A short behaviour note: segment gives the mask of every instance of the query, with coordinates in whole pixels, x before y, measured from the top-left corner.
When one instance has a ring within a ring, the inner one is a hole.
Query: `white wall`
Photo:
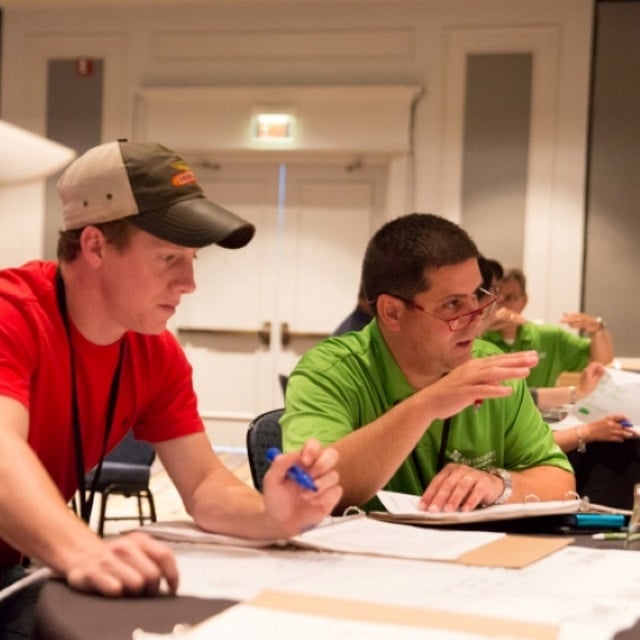
[[[458,221],[463,149],[461,145],[465,54],[480,51],[533,51],[535,71],[524,267],[530,279],[531,315],[555,321],[562,311],[580,307],[589,60],[591,39],[592,0],[410,0],[294,1],[284,2],[213,2],[205,6],[164,5],[151,8],[97,10],[80,8],[39,11],[7,9],[4,16],[2,116],[9,121],[43,134],[47,58],[93,56],[105,59],[104,140],[131,136],[134,129],[134,96],[140,88],[164,86],[403,84],[421,85],[425,89],[415,111],[413,178],[408,199],[410,209],[436,212]],[[33,229],[25,235],[36,236],[42,232],[36,211],[31,210]],[[0,243],[5,238],[0,217]]]

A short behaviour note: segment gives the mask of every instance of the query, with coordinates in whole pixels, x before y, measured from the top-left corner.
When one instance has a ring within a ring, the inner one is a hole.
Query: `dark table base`
[[[71,589],[62,582],[50,581],[42,587],[36,610],[36,619],[32,640],[85,640],[92,638],[103,640],[131,640],[133,631],[137,628],[156,633],[169,633],[179,623],[196,624],[235,604],[233,600],[219,599],[204,599],[195,597],[171,596],[108,598],[95,595],[80,593]]]

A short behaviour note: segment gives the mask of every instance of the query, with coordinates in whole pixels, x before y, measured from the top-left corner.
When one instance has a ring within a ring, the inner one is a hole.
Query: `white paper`
[[[351,553],[359,553],[428,560],[454,560],[466,553],[503,537],[503,533],[434,530],[406,525],[380,522],[363,515],[354,517],[338,518],[290,540],[296,544],[324,550]]]
[[[360,514],[352,516],[325,519],[321,525],[286,541],[257,541],[211,533],[204,531],[191,522],[159,522],[144,526],[140,529],[157,538],[169,541],[229,546],[244,548],[260,548],[274,545],[283,546],[287,544],[321,550],[348,553],[383,555],[419,559],[454,560],[466,553],[503,537],[504,533],[451,531],[447,532],[417,528],[406,525],[379,522]]]
[[[522,569],[511,569],[471,566],[454,563],[285,549],[236,549],[190,545],[176,545],[176,554],[181,574],[180,594],[246,600],[267,589],[393,605],[427,608],[532,622],[543,622],[561,626],[560,640],[610,640],[618,630],[631,626],[640,615],[640,552],[591,549],[572,546],[564,548]]]
[[[578,512],[583,502],[577,499],[556,501],[535,501],[523,503],[511,503],[486,507],[467,512],[427,512],[418,508],[420,496],[388,491],[379,491],[377,495],[389,513],[396,516],[408,517],[427,524],[473,523],[543,515],[565,514]],[[379,514],[375,513],[371,515],[377,516]],[[385,517],[381,513],[379,517]]]
[[[143,526],[134,530],[143,531],[149,535],[161,540],[177,542],[186,542],[255,548],[260,548],[278,544],[278,540],[263,540],[251,539],[215,533],[203,530],[192,521],[158,521]]]
[[[574,404],[570,412],[584,422],[591,422],[612,414],[625,414],[634,425],[637,431],[640,426],[640,374],[632,372],[618,370],[613,368],[607,368],[606,372],[599,382],[597,387],[592,393]]]

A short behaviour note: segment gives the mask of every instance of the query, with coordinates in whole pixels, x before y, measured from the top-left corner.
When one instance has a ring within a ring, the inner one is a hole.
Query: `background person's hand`
[[[560,319],[560,322],[567,325],[571,328],[580,331],[584,331],[591,335],[602,329],[602,324],[600,319],[585,313],[577,312],[573,312],[571,313],[564,313]]]
[[[576,398],[580,399],[585,397],[592,393],[596,388],[599,382],[606,372],[606,368],[599,362],[591,361],[581,373],[578,383],[576,386]]]
[[[491,321],[486,330],[495,330],[499,331],[511,327],[523,325],[529,321],[523,315],[506,307],[500,307],[493,313]]]
[[[622,426],[621,421],[626,419],[625,415],[619,414],[610,415],[582,426],[581,433],[583,438],[586,443],[593,442],[615,442],[620,443],[626,440],[636,438],[637,434],[631,428]]]

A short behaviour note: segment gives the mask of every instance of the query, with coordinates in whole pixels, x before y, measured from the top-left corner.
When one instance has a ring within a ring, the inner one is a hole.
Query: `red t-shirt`
[[[29,411],[29,443],[67,502],[77,489],[73,435],[69,344],[56,299],[55,281],[56,263],[33,261],[20,268],[0,271],[0,395],[12,397],[22,403]],[[107,449],[111,451],[131,427],[140,440],[158,442],[201,431],[205,428],[197,410],[197,403],[192,383],[192,370],[178,342],[170,332],[166,331],[159,335],[144,335],[128,331],[122,339],[125,343],[119,391]],[[103,442],[109,391],[120,352],[120,341],[104,347],[87,341],[72,325],[71,330],[85,468],[90,470],[99,460]],[[0,539],[0,567],[18,563],[20,555]]]

